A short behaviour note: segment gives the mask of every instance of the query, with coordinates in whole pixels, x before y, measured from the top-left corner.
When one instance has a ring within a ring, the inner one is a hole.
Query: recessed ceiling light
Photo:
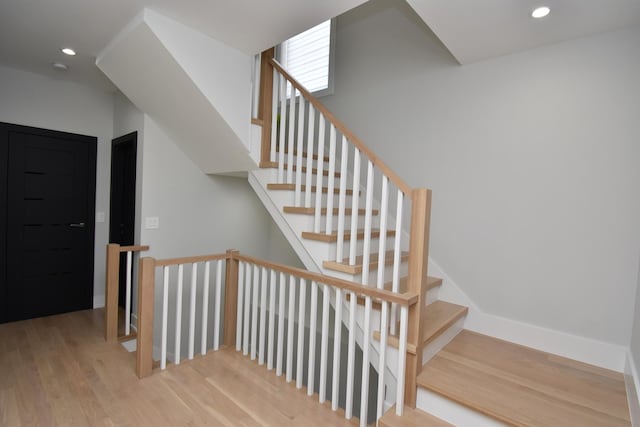
[[[55,62],[51,64],[53,68],[60,71],[64,71],[68,70],[68,66],[62,63],[59,62]]]
[[[535,9],[531,14],[532,17],[537,19],[542,18],[546,16],[550,13],[550,8],[545,6],[543,6]]]
[[[62,52],[67,55],[71,56],[75,56],[76,54],[76,53],[73,49],[69,48],[62,48],[61,51]]]

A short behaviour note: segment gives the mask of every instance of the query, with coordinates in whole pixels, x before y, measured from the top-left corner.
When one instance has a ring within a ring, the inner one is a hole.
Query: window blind
[[[312,28],[289,39],[282,44],[283,54],[283,65],[288,72],[305,87],[311,92],[327,89],[329,86],[329,72],[331,29],[331,20],[328,20]]]

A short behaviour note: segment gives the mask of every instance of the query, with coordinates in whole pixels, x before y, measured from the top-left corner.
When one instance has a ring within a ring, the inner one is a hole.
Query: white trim
[[[631,422],[632,426],[640,427],[640,402],[638,393],[640,390],[640,379],[638,375],[638,371],[636,366],[630,349],[627,349],[625,368],[624,375]]]
[[[480,333],[543,351],[619,372],[624,372],[626,353],[626,348],[622,346],[579,336],[526,323],[486,313],[480,309],[442,269],[431,257],[429,263],[429,275],[443,278],[443,282],[439,295],[439,299],[469,307],[465,328]]]
[[[461,404],[457,403],[429,390],[419,387],[417,395],[416,407],[456,426],[461,427],[501,427],[506,426],[506,424],[475,411]]]
[[[93,300],[93,307],[94,309],[101,308],[105,307],[105,295],[103,294],[99,295],[94,295]]]

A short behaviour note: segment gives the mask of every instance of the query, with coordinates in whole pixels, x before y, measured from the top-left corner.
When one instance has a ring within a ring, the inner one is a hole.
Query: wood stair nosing
[[[463,306],[440,300],[428,305],[423,309],[423,325],[422,346],[424,347],[434,340],[444,332],[468,312],[468,308]],[[399,342],[397,336],[388,335],[387,340],[388,344],[399,349]],[[415,344],[407,343],[407,351],[415,355],[417,350]],[[374,339],[380,340],[380,331],[374,331]]]
[[[338,231],[334,231],[334,232],[330,234],[322,233],[306,232],[302,232],[302,238],[310,240],[319,241],[329,243],[333,243],[337,242],[338,238]],[[379,239],[381,235],[380,229],[372,229],[370,234],[371,239]],[[365,238],[365,234],[364,230],[358,230],[356,236],[356,240],[362,240]],[[344,235],[344,241],[351,241],[351,234],[349,230],[345,230]],[[387,230],[387,237],[392,237],[396,234],[394,230]]]
[[[396,406],[394,405],[383,415],[379,421],[379,426],[384,427],[454,427],[453,425],[419,409],[405,406],[402,417],[396,416]]]
[[[295,191],[295,184],[284,183],[280,184],[276,183],[267,184],[267,190],[274,190]],[[346,189],[346,195],[349,196],[353,195],[353,189]],[[340,188],[334,188],[334,194],[339,196],[340,192]],[[322,193],[328,193],[328,187],[322,187]],[[315,185],[311,187],[311,192],[317,192],[317,188]],[[301,190],[302,192],[306,191],[306,185],[301,185]]]
[[[315,207],[304,207],[286,206],[283,208],[283,212],[293,214],[311,215],[315,215]],[[363,216],[367,213],[365,209],[358,209],[358,215]],[[327,208],[323,207],[320,212],[322,216],[327,216]],[[345,215],[352,215],[352,208],[345,208]],[[379,211],[375,208],[372,212],[372,216],[379,216]],[[339,215],[339,208],[333,208],[333,215]]]
[[[360,274],[363,269],[363,256],[356,256],[356,265],[350,265],[348,257],[344,258],[342,262],[332,261],[331,260],[323,261],[323,268],[324,268],[349,274]],[[372,270],[378,267],[378,253],[371,253],[370,255],[369,270]],[[384,261],[386,265],[392,265],[393,263],[394,251],[386,251]],[[402,252],[400,258],[400,263],[408,261],[409,256],[408,252]]]
[[[279,166],[278,162],[274,162],[268,161],[270,162],[262,162],[260,165],[261,168],[273,169],[277,169]],[[329,175],[329,171],[323,168],[323,176],[328,177]],[[341,173],[337,171],[333,173],[335,178],[340,178]],[[317,175],[318,169],[314,167],[311,172],[313,175]],[[303,166],[301,169],[302,173],[307,173],[307,167]],[[297,172],[298,168],[297,165],[293,165],[292,171]],[[289,169],[289,165],[285,163],[284,165],[284,169],[287,170]]]
[[[428,291],[442,284],[442,279],[440,278],[428,276],[422,283],[422,293],[424,299]],[[407,291],[408,277],[407,276],[400,278],[399,289],[399,293],[406,293]],[[373,298],[372,304],[372,308],[376,310],[381,310],[381,304],[379,300]],[[384,289],[388,291],[392,291],[392,281],[384,283]],[[357,302],[360,306],[365,304],[365,298],[362,296],[357,296]],[[346,298],[347,301],[350,301],[350,295],[351,294],[347,293]],[[366,286],[374,287],[375,286],[365,285]]]

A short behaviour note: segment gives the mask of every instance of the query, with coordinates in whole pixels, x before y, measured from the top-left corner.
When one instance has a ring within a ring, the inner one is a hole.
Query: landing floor
[[[128,353],[117,343],[107,344],[103,339],[103,310],[89,310],[67,314],[0,325],[0,426],[186,426],[340,426],[353,424],[344,420],[343,415],[332,411],[271,372],[231,350],[223,350],[168,369],[141,381],[134,374],[135,361],[133,353]]]
[[[622,374],[478,334],[470,331],[463,331],[425,366],[418,378],[419,385],[473,409],[514,426],[565,426],[598,427],[631,426],[624,381]]]

